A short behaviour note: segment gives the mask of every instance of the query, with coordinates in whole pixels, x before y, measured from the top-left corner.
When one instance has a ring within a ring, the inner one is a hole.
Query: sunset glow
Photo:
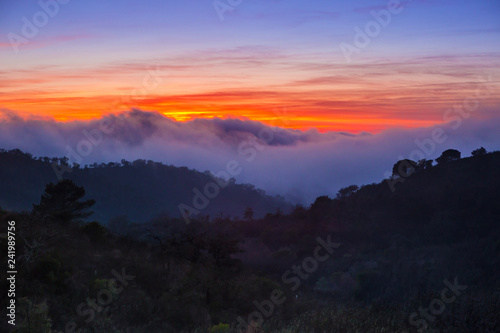
[[[154,1],[156,9],[127,2],[123,5],[116,2],[85,4],[74,1],[59,7],[59,12],[26,43],[12,43],[13,34],[22,37],[23,18],[42,10],[34,3],[28,7],[11,0],[4,6],[10,17],[1,20],[0,55],[2,66],[0,74],[0,108],[25,117],[53,118],[57,121],[88,120],[134,108],[159,112],[178,121],[185,121],[197,118],[232,117],[255,120],[272,125],[276,110],[286,110],[287,121],[278,126],[302,130],[315,128],[320,131],[377,132],[395,127],[408,128],[424,127],[444,122],[443,113],[472,94],[487,79],[498,86],[500,62],[498,18],[498,2],[487,0],[458,6],[451,2],[417,2],[405,4],[387,27],[371,40],[369,45],[346,57],[339,45],[354,42],[353,22],[362,27],[373,18],[369,12],[377,8],[374,1],[334,4],[307,4],[295,0],[286,4],[261,2],[241,4],[233,14],[227,12],[222,22],[208,1],[195,10],[190,7]],[[473,117],[488,117],[488,112],[499,105],[499,95],[495,94],[482,101],[482,111]],[[467,16],[468,27],[463,28],[460,21],[470,11],[482,12],[482,16]],[[449,14],[444,23],[437,19],[437,13],[444,10]],[[414,21],[428,11],[429,22],[425,24]],[[447,23],[446,37],[435,35]],[[133,13],[136,20],[132,23],[124,19]],[[274,15],[253,19],[265,11]],[[174,33],[183,30],[182,39]]]

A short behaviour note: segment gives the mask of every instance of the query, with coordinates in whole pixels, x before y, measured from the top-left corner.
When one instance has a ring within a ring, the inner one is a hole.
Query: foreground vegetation
[[[354,186],[340,190],[337,198],[320,197],[309,207],[296,207],[289,215],[279,211],[256,219],[250,206],[245,212],[242,220],[223,217],[192,216],[189,225],[183,219],[160,215],[146,223],[134,223],[126,216],[114,217],[106,226],[96,221],[82,222],[94,205],[82,188],[69,181],[48,186],[43,197],[29,212],[0,211],[0,219],[6,231],[7,221],[16,221],[18,281],[16,286],[18,318],[16,332],[262,332],[273,333],[298,332],[496,332],[500,330],[500,164],[500,152],[464,158],[441,159],[438,165],[405,163],[408,167],[395,167],[393,189],[386,181],[361,187]],[[6,247],[2,238],[2,259],[7,262]],[[2,297],[2,308],[8,305]],[[6,278],[0,283],[7,288]]]

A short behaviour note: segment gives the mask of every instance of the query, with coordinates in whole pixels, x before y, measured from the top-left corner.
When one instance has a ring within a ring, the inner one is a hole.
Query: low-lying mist
[[[37,156],[61,157],[66,156],[73,162],[83,165],[88,164],[126,160],[144,159],[216,173],[226,169],[228,162],[236,160],[243,170],[235,177],[239,183],[251,183],[271,194],[279,194],[293,202],[309,204],[319,195],[334,196],[340,188],[353,184],[361,185],[380,181],[388,175],[396,161],[403,158],[418,159],[433,159],[449,148],[459,149],[463,156],[469,156],[471,151],[481,146],[489,150],[497,150],[500,139],[500,117],[483,120],[455,118],[449,123],[427,128],[389,130],[376,134],[363,133],[357,134],[333,132],[321,133],[315,130],[301,131],[268,126],[262,123],[245,119],[197,119],[185,122],[179,122],[158,113],[134,109],[130,111],[89,121],[57,122],[53,120],[33,117],[24,118],[9,110],[0,110],[4,118],[0,123],[0,148],[9,149],[18,148]]]

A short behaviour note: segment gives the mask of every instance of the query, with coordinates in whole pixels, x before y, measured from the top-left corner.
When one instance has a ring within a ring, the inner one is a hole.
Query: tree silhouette
[[[443,152],[440,157],[437,158],[436,161],[439,164],[446,163],[451,161],[460,159],[461,158],[461,154],[460,151],[453,149],[448,149]]]
[[[476,156],[483,155],[487,153],[486,149],[484,147],[480,147],[482,148],[479,148],[471,152],[472,157],[473,156]]]
[[[312,225],[317,225],[322,221],[331,217],[331,214],[333,206],[333,201],[327,196],[318,196],[315,201],[310,207],[309,211]]]
[[[346,198],[355,192],[359,189],[359,186],[355,185],[351,185],[340,189],[337,194],[337,198],[340,199],[344,199]]]
[[[431,168],[432,166],[433,160],[428,160],[424,158],[424,159],[419,160],[417,164],[417,171],[427,170]]]
[[[71,180],[66,179],[60,181],[56,184],[50,183],[46,186],[44,194],[41,197],[40,203],[37,205],[33,205],[33,212],[37,215],[44,219],[50,218],[63,223],[68,223],[75,220],[86,218],[94,212],[87,210],[95,204],[94,200],[79,201],[85,194],[85,190],[83,187],[79,187]]]
[[[244,219],[249,220],[253,220],[254,212],[252,208],[251,207],[247,207],[245,210],[243,217]]]
[[[396,177],[407,177],[412,174],[417,170],[417,162],[407,159],[403,159],[405,160],[400,160],[394,164],[393,169],[393,176]]]
[[[232,238],[228,235],[218,234],[214,237],[207,238],[207,247],[208,253],[212,255],[212,256],[215,261],[216,266],[230,266],[236,263],[238,261],[231,258],[232,255],[243,251],[238,247],[239,240],[235,238]]]

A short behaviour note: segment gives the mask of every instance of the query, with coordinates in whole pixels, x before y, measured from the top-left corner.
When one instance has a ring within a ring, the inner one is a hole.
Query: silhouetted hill
[[[289,215],[280,217],[271,224],[264,219],[247,227],[256,230],[266,230],[266,236],[273,240],[274,246],[279,247],[291,241],[293,233],[289,232],[291,228],[304,228],[313,232],[331,232],[359,241],[376,237],[381,240],[396,234],[417,237],[419,241],[427,241],[438,242],[446,237],[458,240],[464,237],[481,236],[487,235],[490,230],[499,226],[500,216],[500,151],[461,159],[438,164],[413,173],[405,177],[396,177],[377,183],[357,187],[347,195],[343,196],[339,193],[335,199],[326,196],[318,197],[309,209],[299,207]]]
[[[138,160],[131,162],[96,164],[82,168],[76,166],[69,168],[64,158],[33,157],[16,149],[10,151],[0,150],[0,207],[14,211],[31,210],[32,204],[38,203],[46,185],[58,182],[57,173],[85,188],[87,197],[97,200],[91,219],[107,223],[109,219],[118,216],[127,216],[132,222],[143,222],[161,214],[167,214],[174,217],[180,215],[179,205],[184,204],[197,211],[202,216],[212,216],[229,215],[234,217],[242,216],[247,207],[252,207],[256,218],[279,209],[287,212],[291,207],[282,197],[273,197],[249,184],[236,184],[233,178],[225,183],[222,179],[213,177],[207,172],[203,173],[183,167],[177,167],[152,161]],[[193,202],[195,188],[201,192],[206,200],[197,198],[197,207]],[[208,190],[208,197],[204,194]],[[206,189],[207,184],[212,184]]]
[[[16,284],[19,332],[32,331],[32,327],[38,327],[40,332],[63,331],[72,328],[95,332],[222,332],[226,333],[257,332],[279,333],[430,332],[499,332],[500,326],[500,151],[462,159],[454,158],[434,166],[430,163],[414,164],[410,171],[377,184],[341,189],[336,198],[321,196],[309,207],[296,207],[289,215],[278,211],[257,219],[248,214],[242,221],[219,215],[209,224],[203,216],[193,216],[189,225],[180,218],[161,216],[139,225],[117,218],[112,231],[96,222],[82,223],[77,219],[86,209],[70,216],[62,214],[51,201],[80,202],[79,208],[88,207],[80,196],[70,194],[82,192],[73,184],[65,184],[57,190],[49,190],[46,202],[37,210],[49,212],[52,218],[46,219],[45,214],[17,213],[0,209],[0,220],[4,229],[15,224],[16,242],[16,264],[20,272]],[[104,182],[100,187],[115,186],[114,177],[122,177],[132,173],[138,177],[157,179],[165,166],[139,161],[135,165],[97,167],[74,171],[71,175],[92,176],[93,182]],[[7,154],[2,170],[36,172],[37,165],[53,173],[47,161],[35,161],[28,155],[15,151]],[[174,168],[182,177],[206,180],[200,173]],[[9,260],[6,238],[0,238],[2,261]],[[16,179],[1,179],[12,188]],[[107,178],[100,172],[105,170],[117,173]],[[147,186],[133,185],[131,189],[148,190]],[[0,284],[7,290],[9,282],[3,278]],[[249,323],[259,328],[242,330]],[[6,297],[0,303],[5,308],[9,305]],[[127,187],[123,186],[123,195],[128,196]],[[166,179],[167,184],[176,184],[174,180]],[[29,179],[20,183],[29,186]]]

